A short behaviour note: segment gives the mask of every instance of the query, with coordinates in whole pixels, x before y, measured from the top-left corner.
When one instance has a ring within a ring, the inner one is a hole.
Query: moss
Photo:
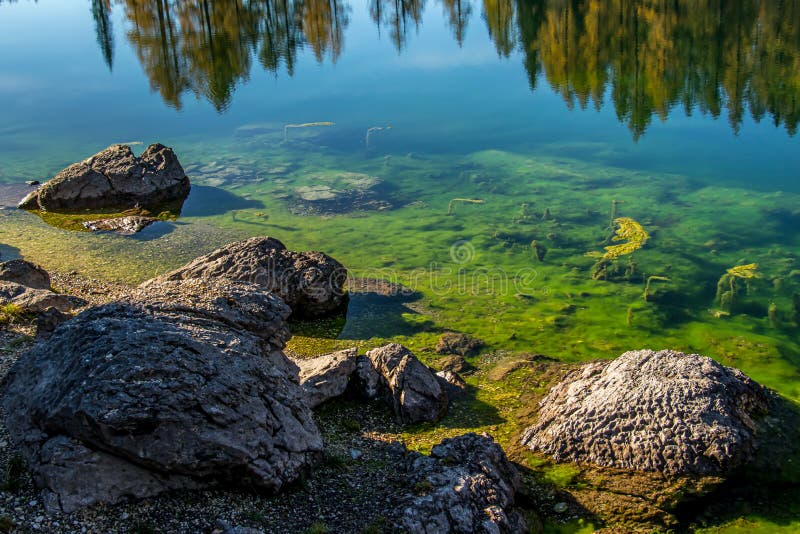
[[[308,527],[305,531],[305,534],[325,534],[328,532],[328,528],[325,523],[321,522],[315,522]]]
[[[0,517],[0,533],[9,533],[13,532],[16,527],[15,523],[13,521],[10,517],[4,515]]]

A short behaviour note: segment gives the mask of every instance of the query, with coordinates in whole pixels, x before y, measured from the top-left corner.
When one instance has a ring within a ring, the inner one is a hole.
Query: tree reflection
[[[748,115],[757,121],[768,118],[794,135],[800,119],[800,0],[669,0],[482,0],[482,17],[497,53],[502,57],[521,54],[532,91],[544,79],[570,107],[613,105],[619,120],[627,125],[636,139],[645,133],[654,117],[665,120],[678,109],[725,117],[737,133]],[[235,87],[249,76],[254,58],[268,71],[294,73],[299,51],[306,46],[318,61],[336,61],[342,53],[350,8],[344,0],[117,0],[131,25],[127,36],[154,88],[168,104],[180,108],[186,92],[208,99],[220,112],[230,104]],[[425,0],[369,0],[369,14],[379,30],[386,29],[396,50],[403,51],[411,32],[421,25]],[[98,45],[109,69],[113,66],[113,35],[110,16],[111,0],[91,0]],[[441,0],[447,23],[457,44],[462,45],[474,6],[469,0]]]
[[[585,107],[592,101],[598,108],[609,91],[618,119],[627,124],[636,139],[643,134],[655,116],[665,120],[675,107],[682,107],[688,114],[697,109],[718,118],[724,111],[732,128],[738,132],[748,109],[756,122],[769,114],[776,125],[783,124],[790,134],[795,134],[800,116],[800,2],[796,0],[773,1],[676,0],[665,2],[658,0],[589,0],[579,1],[549,0],[517,0],[520,45],[532,85],[541,72],[553,88],[560,93],[567,104]]]

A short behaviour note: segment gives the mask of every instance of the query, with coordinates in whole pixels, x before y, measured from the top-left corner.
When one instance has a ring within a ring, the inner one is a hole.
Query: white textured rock
[[[615,360],[590,363],[566,376],[541,402],[537,422],[523,433],[523,445],[550,455],[557,461],[587,462],[602,466],[677,474],[721,475],[751,459],[755,446],[755,425],[752,416],[767,411],[767,394],[765,389],[738,370],[724,366],[707,357],[671,351],[638,350],[625,353]]]
[[[293,362],[299,367],[299,379],[308,405],[313,408],[332,398],[342,395],[347,388],[351,376],[356,369],[357,348],[352,348],[312,358],[294,358]]]

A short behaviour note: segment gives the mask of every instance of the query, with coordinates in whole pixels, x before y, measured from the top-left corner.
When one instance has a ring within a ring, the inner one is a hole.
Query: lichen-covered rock
[[[399,344],[394,343],[368,351],[366,355],[381,379],[381,389],[399,421],[406,423],[437,421],[445,414],[448,404],[448,397],[432,370],[419,361],[411,351]]]
[[[25,286],[36,289],[51,290],[51,280],[49,274],[41,267],[25,260],[17,259],[0,263],[0,281],[4,281],[16,283]]]
[[[172,149],[159,144],[152,144],[137,158],[128,145],[113,145],[86,160],[73,164],[59,172],[54,178],[26,196],[19,204],[20,208],[31,210],[66,211],[85,209],[125,209],[137,207],[155,207],[171,202],[182,201],[189,195],[190,183]]]
[[[296,317],[318,317],[341,311],[347,301],[347,293],[344,288],[348,272],[339,262],[320,252],[290,252],[279,240],[268,237],[257,237],[227,245],[196,259],[182,267],[158,277],[154,281],[187,279],[192,278],[225,278],[253,283],[280,296],[289,306]],[[147,287],[151,281],[142,284]]]
[[[305,394],[306,401],[311,408],[315,407],[330,399],[342,395],[347,389],[351,375],[356,371],[357,348],[352,348],[312,358],[294,358],[293,362],[299,367],[299,374],[300,384]]]
[[[409,477],[409,494],[399,497],[398,516],[394,521],[402,531],[418,533],[518,533],[527,532],[525,521],[513,508],[516,491],[520,485],[519,475],[500,447],[486,434],[469,433],[452,439],[446,439],[432,449],[430,456],[414,453],[409,454],[405,461],[405,470]]]
[[[590,363],[566,376],[541,402],[537,422],[523,433],[522,442],[532,449],[551,455],[557,461],[585,462],[607,467],[663,472],[667,474],[722,475],[751,459],[755,446],[756,426],[752,417],[767,410],[767,394],[765,389],[738,370],[723,366],[707,357],[671,351],[629,351],[613,361]]]
[[[68,312],[76,308],[83,306],[86,302],[77,297],[60,294],[55,293],[49,290],[41,289],[37,289],[11,282],[0,281],[0,304],[5,304],[10,303],[18,307],[23,313],[36,314],[43,312],[49,308],[54,308],[61,312]]]
[[[280,352],[289,335],[285,321],[290,309],[277,297],[251,284],[225,280],[187,280],[157,283],[130,296],[130,300],[90,309],[58,327],[49,340],[41,342],[17,361],[6,378],[3,401],[9,433],[29,464],[35,483],[43,489],[48,509],[69,511],[98,502],[114,503],[130,497],[150,496],[170,489],[206,487],[220,482],[277,491],[298,478],[321,454],[322,440],[297,381],[297,368]]]

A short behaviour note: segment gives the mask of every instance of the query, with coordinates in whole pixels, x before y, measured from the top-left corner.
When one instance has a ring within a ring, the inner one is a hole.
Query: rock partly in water
[[[17,259],[0,263],[0,281],[11,282],[36,289],[51,290],[51,280],[49,274],[41,267],[25,260]]]
[[[36,485],[42,488],[48,509],[69,511],[100,502],[113,503],[132,497],[151,496],[170,489],[207,487],[221,482],[276,491],[295,480],[319,458],[323,442],[297,382],[297,368],[280,352],[290,334],[285,322],[290,310],[279,298],[252,284],[216,279],[157,283],[133,293],[130,301],[112,303],[86,311],[56,329],[51,338],[20,357],[6,378],[4,401],[9,433],[28,463]]]
[[[197,259],[182,267],[158,277],[154,281],[177,280],[192,278],[215,278],[219,277],[253,283],[280,296],[290,307],[294,317],[318,317],[341,312],[347,302],[347,293],[344,288],[348,271],[338,262],[322,252],[290,252],[279,240],[268,237],[257,237],[225,246]],[[149,280],[144,286],[153,283]]]
[[[19,204],[21,209],[52,211],[69,211],[87,209],[128,209],[136,207],[157,207],[171,202],[182,201],[189,195],[190,183],[172,149],[159,144],[153,144],[146,148],[140,157],[136,157],[128,145],[113,145],[99,153],[81,162],[71,165],[60,172],[52,179],[25,197]]]
[[[69,312],[76,308],[86,305],[85,301],[77,297],[55,293],[49,290],[37,289],[11,282],[0,281],[0,304],[12,304],[18,307],[22,313],[31,314],[38,314],[50,308],[54,308],[61,312]]]
[[[410,493],[400,498],[399,516],[395,521],[402,531],[421,533],[520,533],[527,532],[527,525],[521,515],[513,510],[515,496],[520,484],[519,475],[499,445],[487,434],[470,433],[451,439],[446,439],[432,449],[430,457],[411,452],[405,460],[405,470],[409,477]]]
[[[122,217],[87,221],[82,223],[85,228],[94,232],[99,232],[103,231],[112,232],[122,235],[133,235],[161,219],[153,217],[141,216],[126,216]]]
[[[347,389],[351,375],[356,371],[357,351],[356,347],[312,358],[296,358],[292,360],[299,368],[299,374],[300,384],[304,392],[308,405],[313,408],[332,398],[342,395]]]
[[[468,356],[477,354],[484,345],[483,341],[468,336],[462,333],[457,333],[449,332],[442,335],[437,343],[435,349],[438,354],[456,354],[462,356]]]
[[[432,370],[419,361],[411,351],[399,344],[393,343],[367,352],[367,357],[380,378],[380,389],[400,422],[407,423],[430,422],[437,421],[445,414],[448,404],[448,397]]]
[[[686,474],[715,476],[724,474],[751,459],[756,445],[754,417],[767,410],[767,391],[740,371],[723,366],[708,357],[671,351],[629,351],[613,361],[590,363],[571,373],[551,390],[541,402],[537,422],[523,433],[522,443],[532,449],[550,455],[557,461],[571,461],[595,464],[599,466],[660,472],[672,475]]]

